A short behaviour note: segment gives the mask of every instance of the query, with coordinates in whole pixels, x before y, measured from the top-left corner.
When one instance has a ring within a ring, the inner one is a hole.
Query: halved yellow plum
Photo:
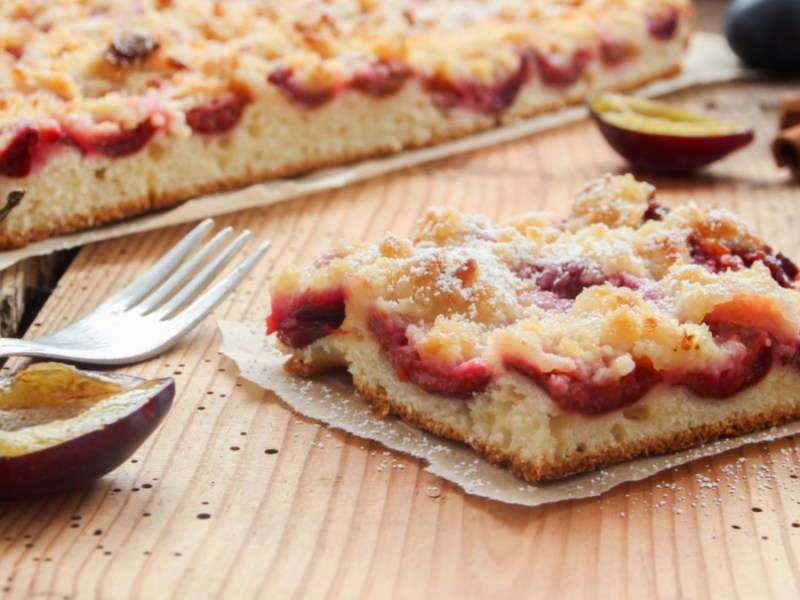
[[[87,485],[115,469],[131,455],[157,427],[171,406],[175,391],[174,379],[168,378],[148,380],[128,375],[98,373],[79,370],[63,363],[35,363],[11,377],[0,378],[0,498],[12,498],[67,490]]]
[[[608,143],[635,167],[657,173],[684,173],[693,171],[709,164],[749,144],[754,138],[753,130],[736,122],[715,119],[657,101],[620,94],[606,93],[593,97],[589,103],[590,113]]]

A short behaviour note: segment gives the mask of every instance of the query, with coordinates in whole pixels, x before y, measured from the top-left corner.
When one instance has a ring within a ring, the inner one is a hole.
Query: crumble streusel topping
[[[0,9],[0,127],[24,117],[38,123],[56,113],[71,113],[75,119],[114,120],[124,123],[139,123],[143,107],[129,101],[130,96],[159,101],[166,118],[180,122],[181,111],[234,88],[256,95],[265,91],[268,77],[277,67],[291,69],[296,84],[313,88],[333,88],[359,70],[373,68],[378,61],[396,61],[423,75],[444,74],[449,80],[489,82],[520,67],[520,46],[530,43],[565,60],[576,48],[596,49],[601,37],[591,32],[607,32],[610,39],[630,31],[626,45],[646,42],[636,37],[642,23],[632,23],[625,7],[632,6],[655,16],[667,10],[689,11],[686,0],[451,0],[423,1],[317,0],[266,2],[250,0],[143,0],[129,3],[123,0],[5,0]]]
[[[420,221],[411,242],[390,233],[377,245],[344,246],[324,263],[304,272],[290,267],[274,281],[273,293],[288,295],[345,285],[349,312],[340,330],[348,332],[348,319],[361,320],[373,304],[386,313],[405,315],[412,324],[406,333],[421,356],[448,363],[480,358],[488,365],[500,365],[508,355],[521,355],[542,372],[584,373],[596,380],[622,377],[641,364],[664,373],[722,368],[747,350],[739,340],[716,338],[713,324],[758,326],[780,343],[795,344],[800,332],[800,295],[793,285],[794,266],[774,252],[748,227],[732,214],[690,203],[668,211],[655,202],[653,187],[630,177],[608,175],[579,191],[574,213],[561,223],[540,213],[524,215],[495,226],[481,216],[463,215],[449,207],[432,208]]]

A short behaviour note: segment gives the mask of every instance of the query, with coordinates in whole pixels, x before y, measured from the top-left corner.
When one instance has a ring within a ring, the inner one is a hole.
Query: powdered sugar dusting
[[[364,327],[354,305],[380,304],[382,310],[407,317],[414,326],[414,347],[427,358],[444,362],[478,360],[499,374],[507,370],[504,361],[521,357],[540,373],[551,373],[555,363],[562,372],[599,374],[610,364],[629,365],[628,371],[611,370],[608,379],[627,374],[634,363],[664,373],[679,373],[701,369],[716,373],[729,368],[733,353],[714,336],[707,317],[724,304],[732,323],[742,324],[735,315],[755,315],[746,324],[761,327],[781,343],[793,344],[800,332],[800,292],[791,285],[781,285],[780,260],[752,230],[730,213],[689,203],[669,210],[655,202],[655,188],[628,175],[607,175],[589,183],[578,193],[571,214],[561,224],[541,213],[523,214],[497,226],[481,215],[464,214],[449,206],[430,207],[408,239],[388,233],[380,243],[342,247],[333,260],[320,263],[300,280],[279,275],[273,284],[273,294],[291,297],[304,290],[344,289],[349,302],[345,309],[352,318],[342,332],[332,331],[325,337],[333,341],[340,332],[343,346],[347,344],[345,331]],[[521,345],[542,348],[537,354],[521,352]],[[458,346],[464,353],[454,357],[448,348]]]

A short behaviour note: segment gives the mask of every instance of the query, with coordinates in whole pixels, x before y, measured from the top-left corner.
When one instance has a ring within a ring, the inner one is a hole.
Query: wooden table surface
[[[237,367],[220,353],[216,319],[263,320],[268,310],[267,284],[278,268],[291,263],[305,264],[339,239],[377,240],[387,229],[406,234],[428,205],[442,203],[500,218],[535,208],[566,214],[572,194],[586,179],[627,169],[587,120],[551,132],[288,203],[219,218],[218,223],[253,229],[257,237],[273,240],[273,250],[232,296],[169,353],[122,371],[147,376],[174,376],[178,390],[175,405],[158,431],[125,464],[90,488],[43,498],[0,502],[0,598],[324,598],[506,598],[510,597],[705,598],[787,598],[800,596],[800,473],[796,439],[747,447],[616,488],[600,497],[527,509],[476,498],[427,473],[419,461],[292,414],[278,398],[237,377]],[[670,96],[670,101],[752,123],[758,135],[753,145],[695,176],[679,178],[638,176],[656,184],[662,201],[671,206],[692,199],[736,211],[787,255],[800,258],[800,185],[774,165],[769,151],[779,95],[797,88],[797,81],[716,85]],[[26,334],[32,338],[72,320],[143,269],[190,228],[185,226],[89,246],[78,253]],[[722,3],[717,2],[703,18],[717,17]]]

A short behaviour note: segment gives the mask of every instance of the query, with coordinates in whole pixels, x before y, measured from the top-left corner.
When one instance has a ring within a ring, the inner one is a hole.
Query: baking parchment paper
[[[584,106],[576,106],[432,147],[404,152],[379,159],[363,161],[348,166],[319,170],[304,176],[288,179],[277,179],[229,192],[200,197],[182,204],[173,209],[86,231],[33,243],[23,248],[0,252],[0,271],[29,256],[40,255],[126,235],[185,223],[253,207],[265,206],[321,191],[335,189],[368,178],[427,162],[505,142],[581,119],[588,113]],[[645,96],[656,96],[698,85],[753,78],[755,74],[741,68],[736,57],[730,50],[723,36],[698,31],[693,36],[684,60],[682,73],[674,78],[657,82],[641,89],[638,93]]]
[[[468,447],[421,431],[393,418],[378,418],[373,415],[368,404],[359,397],[347,375],[340,374],[304,379],[289,375],[282,368],[285,357],[265,334],[265,322],[248,322],[218,321],[223,338],[221,352],[235,361],[243,377],[276,394],[298,413],[366,439],[377,441],[389,448],[422,459],[427,463],[426,470],[461,487],[466,493],[512,504],[535,506],[558,501],[597,496],[622,483],[641,480],[673,467],[749,444],[773,440],[800,432],[800,421],[748,435],[720,440],[677,453],[634,460],[589,473],[545,484],[531,485],[481,459]]]

